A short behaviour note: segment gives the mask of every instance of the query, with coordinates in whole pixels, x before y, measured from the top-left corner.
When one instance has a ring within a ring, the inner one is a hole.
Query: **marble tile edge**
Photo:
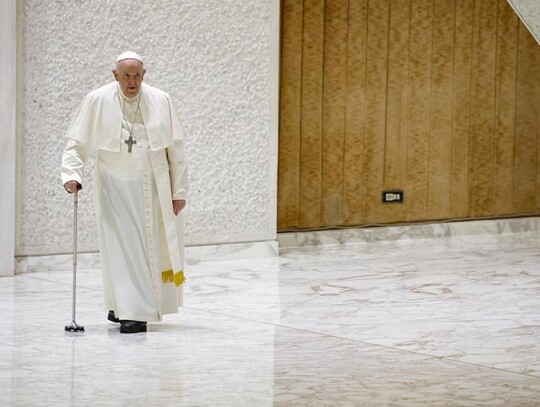
[[[223,260],[249,258],[260,257],[278,256],[279,253],[277,240],[267,241],[224,244],[217,245],[195,246],[189,246],[185,248],[186,264],[212,260]],[[15,257],[15,275],[40,271],[69,271],[73,270],[73,254],[59,254],[57,255],[38,255],[32,256],[28,255]],[[99,252],[92,252],[88,253],[79,253],[77,257],[77,269],[93,269],[100,268],[100,257]]]
[[[267,241],[252,242],[240,243],[234,243],[215,245],[193,246],[186,247],[185,252],[186,262],[189,263],[212,260],[223,260],[275,256],[279,256],[279,248],[277,240],[271,240]]]
[[[431,239],[481,235],[501,235],[511,233],[540,233],[540,216],[481,220],[473,220],[402,225],[371,226],[363,227],[313,231],[284,232],[278,233],[279,250],[282,252],[303,247],[331,247],[363,244],[384,241],[390,241],[420,239]]]

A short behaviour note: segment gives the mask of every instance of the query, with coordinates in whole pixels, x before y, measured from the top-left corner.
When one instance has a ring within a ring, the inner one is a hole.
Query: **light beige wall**
[[[1,133],[0,141],[0,276],[14,274],[15,219],[16,207],[16,182],[15,178],[16,160],[16,46],[17,42],[16,19],[16,0],[5,0],[0,3],[0,129]]]
[[[139,0],[103,1],[19,0],[21,27],[21,90],[20,134],[21,150],[20,171],[17,175],[20,192],[18,203],[20,213],[16,254],[23,256],[71,252],[72,203],[60,184],[60,157],[66,142],[64,135],[79,102],[86,93],[113,80],[111,72],[116,56],[129,49],[139,52],[145,59],[147,71],[144,81],[168,92],[183,117],[187,132],[186,147],[189,165],[190,188],[186,213],[186,241],[188,246],[213,245],[243,242],[267,242],[276,240],[277,120],[277,88],[279,28],[279,0],[221,0],[151,1]],[[81,251],[97,251],[97,230],[94,213],[92,165],[84,173],[84,185],[79,204],[79,246]]]

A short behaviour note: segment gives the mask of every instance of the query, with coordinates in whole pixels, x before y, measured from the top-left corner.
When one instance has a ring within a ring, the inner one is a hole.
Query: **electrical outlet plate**
[[[403,190],[399,190],[395,189],[397,190],[384,190],[382,193],[382,203],[403,203],[404,201],[404,192]]]

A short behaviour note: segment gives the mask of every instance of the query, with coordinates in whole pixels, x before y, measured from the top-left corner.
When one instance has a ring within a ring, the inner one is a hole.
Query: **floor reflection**
[[[381,242],[337,248],[291,250],[280,257],[202,262],[191,265],[184,310],[158,324],[149,324],[148,333],[121,335],[116,324],[109,323],[102,308],[101,278],[98,270],[79,270],[77,321],[86,327],[84,335],[66,335],[63,330],[71,315],[71,272],[39,272],[0,279],[0,405],[13,406],[73,405],[286,406],[417,406],[483,405],[540,406],[540,235],[532,233],[513,234]]]

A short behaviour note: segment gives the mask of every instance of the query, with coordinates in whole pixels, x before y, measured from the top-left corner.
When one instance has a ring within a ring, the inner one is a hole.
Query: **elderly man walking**
[[[182,304],[182,292],[184,280],[183,209],[186,203],[187,183],[187,168],[184,150],[184,132],[170,97],[167,93],[143,83],[146,70],[139,54],[129,51],[118,56],[113,73],[115,81],[91,92],[84,97],[67,132],[67,143],[62,156],[62,182],[68,193],[74,193],[83,187],[82,169],[92,151],[97,150],[95,169],[95,203],[98,227],[105,302],[109,321],[120,322],[120,333],[146,332],[148,322],[160,321],[163,314],[176,313]]]

